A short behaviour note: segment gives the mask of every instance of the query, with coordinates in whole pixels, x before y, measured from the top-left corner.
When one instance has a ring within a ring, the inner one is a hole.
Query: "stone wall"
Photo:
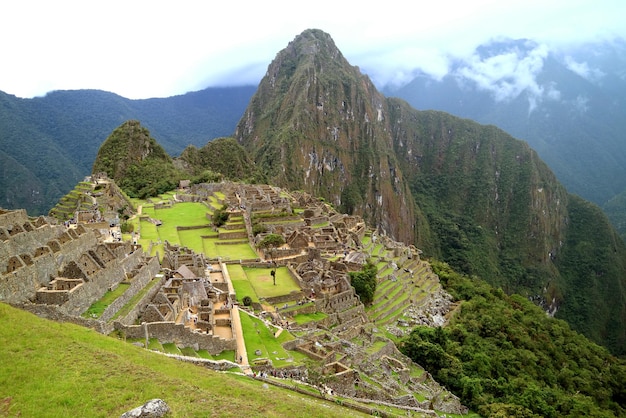
[[[239,239],[246,240],[248,239],[248,235],[246,231],[220,231],[219,234],[219,238],[220,240],[224,239]]]
[[[112,324],[108,324],[100,320],[88,319],[78,316],[69,315],[59,310],[59,306],[25,303],[13,304],[17,308],[33,313],[39,317],[58,322],[72,323],[84,327],[93,329],[98,332],[105,335],[110,334],[113,330]]]
[[[173,322],[162,322],[144,323],[141,325],[134,325],[126,326],[116,321],[115,328],[124,333],[127,338],[131,338],[142,339],[146,337],[158,339],[162,343],[173,343],[185,347],[194,347],[194,349],[206,349],[211,355],[217,355],[226,350],[236,350],[236,339],[227,340],[217,336],[202,333],[194,332],[187,328],[182,324],[177,324]]]
[[[126,271],[129,271],[141,262],[143,258],[143,253],[136,251],[121,260],[117,259],[109,264],[106,268],[97,270],[83,285],[76,289],[69,301],[65,304],[61,306],[61,310],[67,314],[79,316],[89,308],[93,303],[101,298],[107,291],[126,279]]]
[[[274,297],[268,297],[264,299],[268,304],[275,305],[283,304],[289,302],[302,300],[305,294],[301,291],[293,291],[288,294]]]
[[[0,226],[8,225],[19,224],[26,222],[30,218],[28,218],[26,210],[24,209],[11,210],[7,211],[0,209]]]
[[[150,304],[153,299],[168,279],[163,275],[158,283],[153,286],[135,305],[128,314],[114,322],[119,322],[120,325],[131,325],[136,323],[137,319],[143,311],[148,304]],[[118,327],[117,323],[115,326]]]
[[[144,264],[133,278],[129,287],[126,291],[105,309],[100,318],[100,320],[107,322],[121,309],[125,306],[128,301],[143,289],[157,274],[160,270],[160,265],[158,259],[155,257],[151,257],[146,264]]]

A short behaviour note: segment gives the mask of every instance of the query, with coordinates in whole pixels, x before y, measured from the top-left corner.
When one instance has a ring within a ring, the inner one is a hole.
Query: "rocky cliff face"
[[[561,304],[601,304],[609,295],[615,303],[618,317],[626,321],[626,250],[612,241],[608,243],[601,237],[612,234],[610,228],[597,230],[597,236],[585,236],[585,246],[573,241],[582,235],[571,232],[568,208],[570,196],[532,149],[493,126],[484,126],[440,112],[419,112],[402,100],[383,97],[368,79],[346,61],[328,34],[318,30],[307,30],[295,38],[272,62],[236,129],[236,138],[249,152],[270,183],[324,197],[342,211],[362,215],[366,221],[398,240],[415,244],[428,255],[437,257],[470,274],[476,274],[509,292],[523,293],[554,313]],[[623,351],[626,340],[625,325],[614,328],[615,321],[609,312],[600,319],[588,310],[581,318],[578,311],[565,318],[578,330],[588,330],[591,322],[598,331],[586,333],[601,343],[610,333],[614,351]],[[623,266],[609,274],[599,268],[579,270],[576,263],[586,246],[595,247],[611,265]],[[562,274],[560,266],[568,266],[567,273],[583,271],[576,279],[580,282],[592,276],[596,287],[619,289],[591,299],[586,289],[570,285],[571,279]],[[597,284],[598,273],[604,284]]]

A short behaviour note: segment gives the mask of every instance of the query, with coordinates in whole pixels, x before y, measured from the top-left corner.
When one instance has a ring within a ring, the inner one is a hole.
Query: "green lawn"
[[[240,304],[245,296],[250,296],[253,302],[258,303],[259,299],[254,289],[251,284],[248,280],[231,280],[232,284],[234,288],[237,298]]]
[[[299,314],[295,315],[293,319],[294,319],[297,324],[300,325],[311,322],[316,321],[318,321],[327,317],[328,315],[324,313],[320,312],[315,312],[317,313],[307,314]]]
[[[182,230],[178,230],[178,239],[180,242],[180,244],[191,249],[197,253],[204,253],[204,241],[203,236],[213,233],[212,229],[208,226],[200,229]]]
[[[271,268],[250,268],[244,267],[243,269],[247,277],[259,298],[274,297],[288,294],[294,291],[299,291],[301,290],[299,286],[289,274],[286,267],[280,267],[276,269],[276,285],[273,284],[273,280],[271,274]]]
[[[268,358],[272,360],[274,367],[282,367],[288,365],[296,365],[304,361],[306,357],[302,354],[294,351],[287,351],[282,346],[283,343],[295,338],[285,330],[277,338],[273,337],[277,329],[273,327],[268,327],[264,322],[241,311],[240,317],[243,330],[248,358],[252,365],[254,358]],[[262,353],[258,356],[254,354],[257,349]]]
[[[248,242],[243,243],[226,245],[214,245],[213,250],[217,256],[221,257],[226,260],[253,259],[257,259],[258,255],[252,248]],[[209,254],[207,255],[211,257],[213,255]]]
[[[228,264],[227,267],[228,273],[232,281],[233,280],[246,280],[247,282],[247,277],[245,272],[240,264]]]

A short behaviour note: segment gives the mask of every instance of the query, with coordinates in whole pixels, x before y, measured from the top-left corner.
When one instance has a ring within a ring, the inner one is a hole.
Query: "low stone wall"
[[[61,312],[57,306],[26,303],[20,303],[18,304],[13,304],[14,307],[33,313],[39,317],[58,322],[72,323],[84,327],[93,329],[102,334],[107,335],[113,331],[113,327],[111,324],[107,324],[100,320],[88,319],[78,316],[69,315],[63,312]]]
[[[203,229],[209,226],[208,224],[206,225],[187,226],[178,226],[176,227],[177,231],[183,231],[190,230]]]
[[[286,249],[276,248],[277,249],[268,250],[264,251],[266,252],[265,257],[271,259],[272,255],[276,259],[277,259],[285,257],[290,257],[298,255],[302,253],[302,249],[296,248],[290,248]]]
[[[305,395],[332,402],[333,400],[343,406],[363,413],[367,415],[376,416],[386,418],[393,417],[397,415],[391,415],[380,409],[375,408],[362,405],[352,401],[343,399],[339,400],[330,395],[326,395],[320,390],[320,395],[294,385],[287,383],[289,381],[282,382],[272,379],[267,379],[256,377],[256,379],[264,381],[277,387],[294,391]],[[437,415],[433,412],[432,417]]]
[[[230,232],[232,231],[225,232],[227,231],[223,231],[219,232],[219,238],[220,240],[225,239],[246,239],[247,241],[248,236],[246,231],[236,231]]]
[[[281,312],[285,315],[292,316],[292,317],[298,314],[312,314],[318,311],[315,305],[316,304],[307,304],[305,305],[304,305],[299,308],[293,309],[294,308],[291,309],[287,312]]]
[[[269,304],[274,305],[278,305],[293,301],[298,301],[303,299],[304,295],[302,291],[293,291],[288,294],[272,297],[265,298],[265,301]]]
[[[144,323],[141,325],[134,325],[126,326],[116,321],[115,329],[121,331],[128,338],[156,338],[162,343],[173,343],[186,347],[192,347],[195,349],[206,349],[211,355],[217,355],[226,350],[235,350],[237,345],[235,339],[227,340],[217,336],[203,333],[194,332],[187,328],[182,324],[177,324],[173,322],[162,322]]]
[[[226,371],[234,368],[238,368],[239,364],[226,360],[214,360],[192,357],[163,353],[159,353],[171,358],[172,358],[189,363],[207,368],[212,370],[219,371]]]

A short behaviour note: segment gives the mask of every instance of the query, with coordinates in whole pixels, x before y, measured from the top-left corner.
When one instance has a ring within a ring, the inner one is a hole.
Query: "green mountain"
[[[324,197],[344,212],[358,215],[404,242],[413,242],[418,234],[416,206],[410,196],[409,184],[403,176],[389,133],[389,124],[386,99],[378,92],[370,80],[361,74],[358,68],[350,66],[329,35],[317,30],[309,30],[304,32],[279,53],[269,67],[236,130],[236,138],[250,153],[270,182],[291,189],[303,189],[315,195]]]
[[[398,240],[413,243],[427,255],[443,259],[462,272],[479,276],[509,292],[521,293],[596,341],[606,345],[615,353],[626,354],[626,248],[598,207],[569,194],[546,165],[527,144],[492,126],[485,126],[441,112],[419,112],[400,99],[385,98],[357,68],[349,65],[329,35],[319,30],[307,30],[293,40],[272,62],[237,127],[235,137],[251,154],[258,167],[271,183],[291,189],[300,189],[323,197],[341,210],[361,215],[380,230]]]
[[[208,181],[202,177],[207,175],[210,179],[211,173],[218,174],[223,178],[242,180],[252,182],[263,182],[262,176],[259,172],[245,149],[232,138],[225,137],[216,139],[206,143],[203,147],[199,148],[192,145],[188,146],[174,162],[179,167],[193,178],[203,181]]]
[[[116,181],[129,196],[143,198],[153,196],[176,188],[183,174],[175,168],[172,159],[150,134],[147,128],[142,127],[138,121],[132,120],[126,122],[112,132],[99,149],[93,168],[92,173],[106,173],[108,177]]]
[[[384,89],[383,93],[404,99],[417,109],[436,109],[486,124],[493,124],[526,141],[550,167],[568,190],[603,207],[622,236],[626,236],[626,226],[619,219],[626,210],[626,206],[616,207],[617,201],[607,202],[626,190],[626,142],[623,137],[626,127],[626,79],[623,74],[626,63],[626,41],[619,40],[563,49],[552,49],[528,40],[497,40],[477,48],[469,59],[458,59],[452,63],[447,75],[438,80],[421,73],[404,86]],[[518,69],[515,75],[491,70],[502,63]],[[531,69],[523,64],[533,61]]]
[[[156,136],[164,148],[170,155],[178,155],[189,145],[202,146],[211,139],[231,134],[255,87],[211,88],[174,97],[137,100],[130,100],[112,93],[94,90],[60,91],[52,92],[43,97],[24,99],[0,92],[0,206],[8,209],[25,208],[31,215],[46,214],[61,197],[72,189],[74,185],[91,172],[92,166],[100,145],[114,129],[127,120],[138,120]]]
[[[180,180],[189,179],[196,183],[235,179],[253,182],[261,181],[263,177],[243,147],[232,138],[219,138],[208,142],[201,148],[190,145],[175,159],[168,155],[163,147],[151,135],[150,131],[135,120],[128,120],[115,129],[101,145],[92,168],[92,174],[106,173],[108,178],[113,179],[128,196],[142,198],[151,197],[176,188]]]

